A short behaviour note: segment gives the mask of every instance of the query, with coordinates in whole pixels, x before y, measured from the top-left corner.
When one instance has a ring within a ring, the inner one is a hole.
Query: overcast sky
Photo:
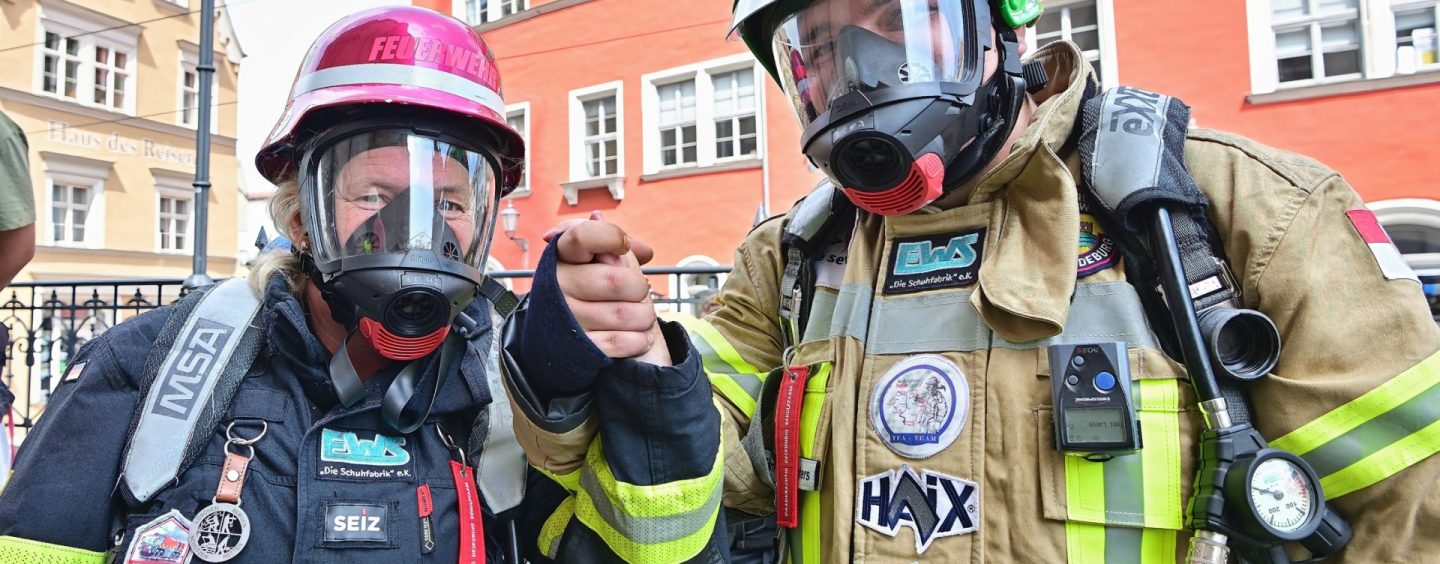
[[[327,26],[344,16],[367,8],[390,5],[409,5],[409,1],[395,0],[233,0],[229,10],[246,56],[241,66],[240,77],[237,155],[246,188],[253,191],[270,186],[253,167],[253,158],[284,108],[295,73],[310,45]]]

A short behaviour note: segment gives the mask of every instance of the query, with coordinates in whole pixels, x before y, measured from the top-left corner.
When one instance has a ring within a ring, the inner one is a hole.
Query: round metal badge
[[[966,423],[970,406],[970,391],[965,375],[952,361],[937,355],[919,355],[902,360],[893,366],[876,383],[870,397],[870,419],[874,430],[886,446],[899,455],[911,458],[928,458],[953,444]]]
[[[238,505],[226,503],[214,503],[199,512],[193,520],[194,527],[190,539],[191,548],[194,556],[207,562],[225,562],[237,556],[246,545],[250,532],[248,517]]]

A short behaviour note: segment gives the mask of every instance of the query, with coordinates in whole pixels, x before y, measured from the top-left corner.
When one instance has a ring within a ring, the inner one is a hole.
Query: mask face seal
[[[1024,91],[1013,30],[1000,30],[1001,64],[990,81],[983,81],[986,52],[997,49],[988,0],[898,0],[880,3],[858,0],[820,0],[786,16],[774,27],[772,44],[782,85],[804,127],[803,152],[860,208],[885,216],[914,212],[975,175],[1008,135]]]
[[[302,211],[315,243],[313,262],[318,275],[317,280],[336,320],[367,338],[378,352],[393,360],[414,360],[433,352],[443,340],[452,322],[471,303],[483,278],[482,271],[495,212],[494,160],[484,153],[422,128],[372,127],[322,136],[302,164]]]

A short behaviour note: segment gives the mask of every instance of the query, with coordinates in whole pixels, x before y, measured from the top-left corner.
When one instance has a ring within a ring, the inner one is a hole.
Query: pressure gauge
[[[1315,529],[1323,512],[1323,500],[1317,476],[1307,463],[1291,453],[1275,449],[1265,448],[1248,457],[1236,461],[1227,480],[1229,502],[1243,504],[1247,508],[1241,511],[1251,533],[1258,537],[1269,537],[1285,540],[1298,540],[1309,536]]]

